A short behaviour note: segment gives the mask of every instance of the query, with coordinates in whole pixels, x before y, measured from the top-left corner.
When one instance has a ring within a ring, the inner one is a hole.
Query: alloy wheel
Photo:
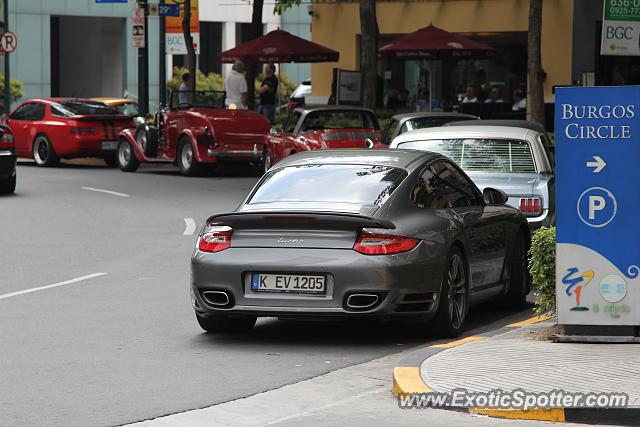
[[[451,325],[454,329],[460,328],[463,324],[466,316],[467,308],[467,296],[466,275],[463,261],[459,254],[454,253],[452,257],[447,278],[448,282],[448,300]]]

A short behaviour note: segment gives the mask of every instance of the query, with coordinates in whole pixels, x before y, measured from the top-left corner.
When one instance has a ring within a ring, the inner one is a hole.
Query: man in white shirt
[[[504,102],[501,96],[501,92],[499,87],[497,86],[493,86],[490,92],[489,96],[490,97],[485,100],[485,103],[502,103]]]
[[[526,108],[526,99],[522,90],[515,90],[513,94],[514,103],[512,109],[514,111],[518,111],[525,110]]]
[[[477,92],[476,88],[472,85],[468,85],[466,91],[466,95],[462,101],[462,103],[478,103]]]
[[[190,90],[189,85],[190,73],[184,73],[182,77],[182,82],[179,88],[179,104],[184,106],[190,104],[190,95],[188,91]]]
[[[238,109],[247,109],[247,86],[244,74],[245,68],[245,64],[241,61],[235,61],[230,72],[227,76],[224,82],[224,89],[226,93],[225,104],[227,107],[233,104]]]

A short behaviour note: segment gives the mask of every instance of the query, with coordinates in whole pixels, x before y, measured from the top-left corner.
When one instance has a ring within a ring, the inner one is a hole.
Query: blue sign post
[[[561,325],[640,325],[640,200],[640,86],[623,87],[581,87],[557,89],[555,118],[557,169],[556,178],[557,224],[556,291],[558,320]]]

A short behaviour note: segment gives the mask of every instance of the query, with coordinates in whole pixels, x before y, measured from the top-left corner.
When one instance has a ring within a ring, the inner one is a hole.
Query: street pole
[[[149,110],[149,92],[148,77],[149,75],[148,70],[149,66],[148,61],[148,0],[138,0],[138,6],[144,9],[144,48],[138,48],[138,97],[139,111],[142,116],[148,115]]]
[[[166,104],[167,91],[166,84],[166,39],[165,16],[160,16],[159,19],[159,93],[159,100],[160,104]]]
[[[4,66],[5,82],[4,89],[5,109],[5,113],[8,114],[11,112],[11,105],[10,74],[10,66],[9,53],[5,52],[4,55]],[[3,31],[6,32],[8,31],[8,25],[9,17],[8,4],[9,0],[4,0],[4,26]]]

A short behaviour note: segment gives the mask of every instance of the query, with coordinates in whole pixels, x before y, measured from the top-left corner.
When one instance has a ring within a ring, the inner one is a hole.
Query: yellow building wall
[[[380,34],[400,34],[409,33],[431,24],[451,32],[498,32],[527,31],[528,25],[529,0],[426,0],[422,2],[394,2],[386,1],[377,3],[377,15]],[[358,3],[313,3],[312,38],[314,42],[334,49],[340,52],[340,61],[336,63],[320,63],[312,65],[312,85],[313,95],[322,96],[331,95],[332,68],[355,70],[357,66],[357,36],[360,32],[359,8]],[[573,24],[573,0],[544,0],[543,7],[542,51],[542,65],[547,74],[545,85],[545,97],[549,100],[553,100],[552,85],[565,85],[571,83],[572,28]]]

